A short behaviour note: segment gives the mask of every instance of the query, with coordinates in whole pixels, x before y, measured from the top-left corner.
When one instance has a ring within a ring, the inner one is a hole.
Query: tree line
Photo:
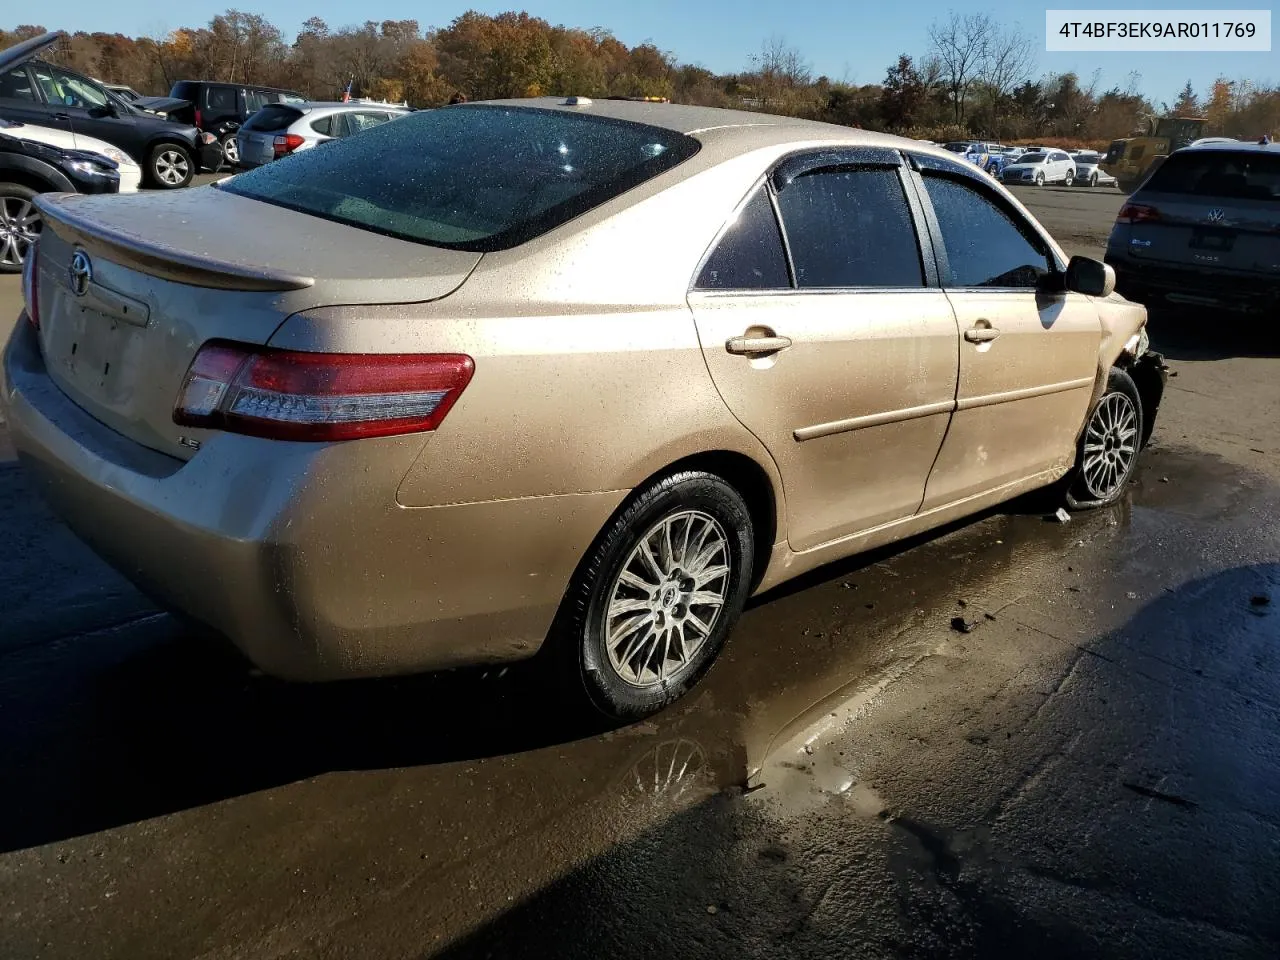
[[[70,33],[45,58],[104,81],[126,84],[146,94],[164,94],[179,79],[203,79],[276,86],[317,99],[336,99],[350,84],[353,94],[429,107],[443,104],[459,93],[471,100],[546,95],[665,97],[677,102],[779,113],[936,140],[968,138],[1099,144],[1135,133],[1149,117],[1168,113],[1209,116],[1211,133],[1250,138],[1280,132],[1280,88],[1221,78],[1200,96],[1189,82],[1175,102],[1155,104],[1140,92],[1141,77],[1134,72],[1124,88],[1099,89],[1099,72],[1086,80],[1071,72],[1036,77],[1036,43],[1018,29],[984,14],[952,14],[931,24],[928,49],[921,56],[899,55],[879,83],[857,84],[815,74],[803,54],[778,37],[768,38],[738,73],[720,74],[686,63],[649,42],[630,47],[602,28],[587,30],[555,25],[521,11],[488,16],[470,10],[439,29],[424,29],[417,20],[385,20],[333,27],[317,16],[304,21],[292,41],[263,15],[228,9],[203,27],[181,28],[162,36],[129,37],[118,33]],[[41,26],[25,25],[0,32],[0,49],[45,31]]]

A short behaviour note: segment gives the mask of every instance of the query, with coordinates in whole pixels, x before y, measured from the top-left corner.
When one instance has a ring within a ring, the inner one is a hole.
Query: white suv
[[[410,113],[406,106],[361,100],[346,102],[327,102],[275,103],[266,105],[245,122],[236,135],[238,151],[236,167],[243,170],[256,167],[299,151],[309,149],[327,141],[344,138]]]
[[[1001,179],[1007,184],[1033,184],[1039,187],[1049,183],[1061,183],[1070,187],[1075,178],[1075,163],[1065,151],[1054,149],[1026,152],[1005,167]]]

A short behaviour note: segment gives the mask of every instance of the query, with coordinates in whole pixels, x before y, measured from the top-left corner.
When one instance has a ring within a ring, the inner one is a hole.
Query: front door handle
[[[993,341],[1000,336],[1000,331],[990,327],[976,327],[968,329],[964,333],[964,337],[966,341],[973,343],[987,343]]]
[[[792,346],[792,340],[784,336],[757,336],[751,337],[739,336],[726,340],[725,349],[731,354],[749,356],[755,356],[775,353]]]

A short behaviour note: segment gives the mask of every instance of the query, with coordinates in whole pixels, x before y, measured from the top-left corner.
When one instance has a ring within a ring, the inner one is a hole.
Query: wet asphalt
[[[432,957],[1277,957],[1280,944],[1280,340],[1225,317],[1156,317],[1151,327],[1175,374],[1130,497],[1114,507],[1053,523],[1046,503],[1030,498],[908,543],[821,570],[752,603],[715,668],[687,700],[648,722],[605,733],[563,713],[526,668],[319,687],[288,686],[256,675],[218,644],[189,634],[96,560],[35,499],[0,430],[0,958]],[[1032,206],[1050,223],[1118,200],[1047,193]]]

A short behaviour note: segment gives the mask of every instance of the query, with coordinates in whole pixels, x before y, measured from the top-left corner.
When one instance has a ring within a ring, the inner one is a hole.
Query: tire
[[[614,721],[633,721],[662,709],[688,692],[711,666],[748,599],[754,555],[754,530],[749,510],[741,495],[723,478],[703,471],[678,471],[637,491],[603,530],[585,556],[564,598],[551,638],[555,669],[597,712]],[[607,643],[606,630],[612,628],[614,644]],[[646,560],[645,546],[655,562]]]
[[[1043,172],[1038,172],[1035,177],[1034,184],[1037,187],[1043,187],[1045,184],[1045,177]]]
[[[147,177],[152,186],[161,189],[175,189],[187,186],[195,173],[195,164],[188,149],[176,143],[161,143],[149,152],[146,170]]]
[[[1064,177],[1064,186],[1069,187],[1073,186],[1074,180],[1074,171],[1068,171]]]
[[[1078,445],[1076,463],[1066,488],[1066,503],[1071,508],[1077,510],[1106,506],[1120,499],[1133,473],[1147,433],[1144,429],[1144,412],[1137,387],[1127,372],[1113,367],[1105,391],[1091,410]]]
[[[32,203],[38,192],[22,184],[0,183],[0,274],[20,273],[27,254],[42,228],[42,219]]]
[[[219,165],[219,170],[223,164],[232,169],[237,169],[238,155],[238,145],[235,132],[227,134],[219,141],[223,156],[223,163]]]
[[[1098,175],[1096,171],[1090,175],[1088,182],[1088,186],[1091,188],[1096,187],[1098,182]]]

